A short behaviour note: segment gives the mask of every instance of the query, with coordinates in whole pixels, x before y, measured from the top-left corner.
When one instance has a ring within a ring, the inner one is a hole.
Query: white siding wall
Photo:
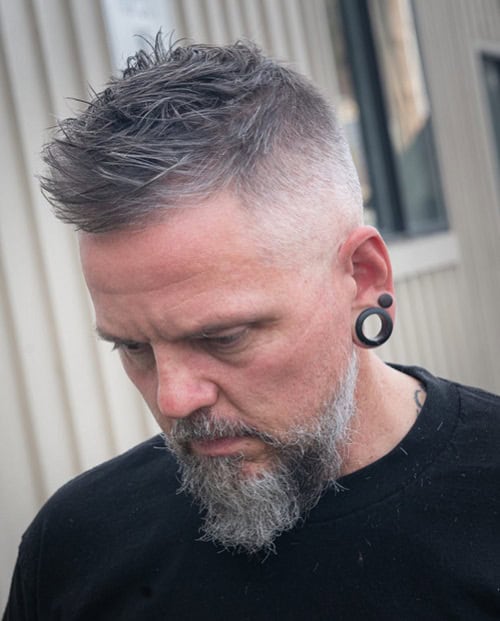
[[[459,318],[460,332],[457,337],[463,341],[456,377],[500,392],[500,361],[498,355],[500,343],[500,323],[498,319],[500,304],[500,183],[498,176],[499,167],[489,123],[490,118],[484,94],[484,85],[478,53],[481,48],[496,49],[500,57],[500,2],[496,0],[437,0],[433,2],[416,1],[417,20],[433,111],[433,122],[450,225],[459,239],[461,259],[453,288],[460,296],[451,298],[441,315],[441,326]],[[454,343],[445,342],[450,357],[459,357],[460,351],[454,352]],[[426,304],[433,304],[432,290],[425,297]]]
[[[63,97],[85,98],[88,84],[100,89],[111,70],[100,5],[97,0],[0,0],[0,127],[2,162],[0,169],[0,301],[1,374],[0,459],[0,609],[5,601],[19,537],[42,501],[67,479],[152,434],[154,427],[140,399],[105,346],[98,344],[93,336],[92,311],[79,271],[75,241],[70,231],[52,218],[36,184],[40,147],[55,116],[67,116],[74,105]],[[500,42],[500,10],[496,0],[416,2],[430,86],[447,205],[459,250],[449,262],[426,263],[426,269],[418,270],[419,256],[398,272],[399,322],[394,338],[382,353],[387,359],[422,364],[441,374],[500,390],[500,365],[496,356],[500,338],[497,310],[500,304],[500,210],[484,104],[478,94],[479,78],[472,49],[479,40]],[[335,71],[323,0],[179,0],[170,7],[176,23],[176,34],[210,42],[227,42],[243,37],[254,38],[277,57],[292,60],[335,100]],[[453,71],[454,62],[460,63],[460,71]]]

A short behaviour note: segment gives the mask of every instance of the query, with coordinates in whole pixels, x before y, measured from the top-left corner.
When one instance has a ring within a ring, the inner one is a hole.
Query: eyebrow
[[[106,332],[97,326],[96,325],[95,330],[96,335],[99,339],[108,342],[118,344],[123,344],[125,343],[136,342],[131,339],[125,339],[111,334]]]
[[[179,335],[175,340],[202,338],[240,325],[246,325],[248,326],[258,324],[270,323],[276,320],[276,317],[254,316],[252,317],[235,317],[224,321],[209,323],[205,324],[195,331],[187,331]],[[133,339],[125,338],[113,335],[96,326],[95,331],[99,339],[119,345],[124,344],[143,342]]]

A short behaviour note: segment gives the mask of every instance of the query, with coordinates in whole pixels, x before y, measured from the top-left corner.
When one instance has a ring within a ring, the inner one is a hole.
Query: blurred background
[[[500,9],[499,0],[124,0],[0,0],[0,136],[2,141],[0,175],[0,383],[0,610],[5,603],[20,536],[45,498],[72,476],[128,448],[157,430],[135,390],[124,376],[115,353],[95,339],[91,306],[80,274],[74,234],[54,219],[38,188],[39,151],[56,119],[73,114],[80,104],[67,98],[86,100],[90,89],[100,90],[112,73],[118,74],[128,55],[145,45],[142,37],[153,37],[160,27],[174,39],[186,37],[197,42],[228,43],[244,37],[257,41],[267,52],[311,77],[336,107],[347,133],[363,186],[367,222],[380,227],[393,258],[398,300],[398,318],[394,335],[380,353],[388,361],[423,365],[436,374],[500,392],[500,321]]]

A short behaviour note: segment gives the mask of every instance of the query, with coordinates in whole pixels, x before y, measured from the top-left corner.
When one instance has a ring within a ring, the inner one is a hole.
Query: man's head
[[[360,309],[374,303],[380,293],[393,289],[386,248],[375,230],[361,225],[361,194],[348,149],[329,105],[304,78],[262,56],[254,47],[239,44],[227,47],[192,46],[164,51],[159,40],[151,57],[138,53],[120,80],[113,80],[79,117],[62,122],[58,138],[44,150],[50,174],[42,181],[59,217],[79,228],[82,265],[95,308],[98,333],[118,348],[125,370],[144,397],[183,468],[183,488],[193,494],[205,511],[205,536],[222,544],[251,551],[271,548],[275,537],[304,517],[322,493],[339,476],[358,390],[357,371],[366,365],[354,346],[351,326]]]

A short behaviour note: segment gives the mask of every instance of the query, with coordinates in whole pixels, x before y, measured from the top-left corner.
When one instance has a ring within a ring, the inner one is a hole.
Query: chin
[[[249,478],[261,478],[264,474],[270,470],[270,465],[268,461],[262,461],[256,462],[252,461],[244,460],[241,465],[241,473],[242,477]]]

